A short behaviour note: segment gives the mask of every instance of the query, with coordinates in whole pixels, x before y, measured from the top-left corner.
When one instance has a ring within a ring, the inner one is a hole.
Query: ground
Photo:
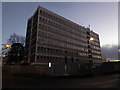
[[[115,74],[111,74],[100,76],[90,77],[86,76],[88,77],[70,77],[64,78],[66,77],[62,78],[60,77],[52,78],[54,77],[50,78],[37,78],[22,76],[12,75],[7,73],[3,73],[2,82],[3,87],[1,88],[120,88],[120,73]]]

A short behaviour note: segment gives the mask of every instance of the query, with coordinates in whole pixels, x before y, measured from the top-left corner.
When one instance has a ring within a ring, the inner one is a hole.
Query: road
[[[3,73],[3,78],[2,76],[3,82],[2,81],[3,88],[120,88],[120,74],[105,75],[103,76],[89,77],[85,77],[69,78],[34,78],[19,76],[15,76],[5,73]]]

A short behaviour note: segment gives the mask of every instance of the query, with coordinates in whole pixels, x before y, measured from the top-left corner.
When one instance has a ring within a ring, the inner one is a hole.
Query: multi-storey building
[[[120,60],[120,44],[118,44],[118,60]]]
[[[91,65],[92,66],[100,65],[102,61],[101,58],[101,52],[100,48],[99,35],[92,31],[88,28],[86,28],[71,21],[44,8],[39,6],[35,12],[33,16],[28,19],[27,27],[26,42],[26,53],[25,60],[27,60],[27,62],[37,64],[52,64],[52,68],[53,66],[54,68],[53,72],[63,72],[57,69],[67,68],[71,70],[66,71],[69,72],[77,70],[82,67],[87,68]],[[75,67],[77,69],[72,69]]]

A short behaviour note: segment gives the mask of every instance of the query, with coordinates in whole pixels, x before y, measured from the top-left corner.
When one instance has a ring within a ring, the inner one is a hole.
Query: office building
[[[54,67],[53,73],[55,69],[59,71],[57,68],[71,68],[75,67],[78,69],[82,67],[87,68],[87,66],[91,65],[94,66],[98,66],[102,63],[101,56],[100,44],[99,39],[99,35],[92,31],[88,28],[86,28],[67,19],[59,15],[44,8],[40,6],[39,6],[33,15],[33,16],[28,19],[27,28],[26,39],[26,43],[25,50],[26,48],[25,60],[29,63],[49,65],[50,67]],[[75,69],[71,69],[70,71],[68,70],[69,73],[72,70],[75,71]]]

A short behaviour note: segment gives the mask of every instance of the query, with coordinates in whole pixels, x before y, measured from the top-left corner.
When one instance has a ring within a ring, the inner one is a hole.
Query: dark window
[[[42,13],[41,9],[40,12],[41,13]]]
[[[89,48],[91,48],[89,44],[88,47]]]
[[[79,61],[79,59],[76,60]]]
[[[55,57],[56,60],[59,58]]]
[[[45,14],[45,12],[42,13]]]
[[[47,12],[45,15],[47,16]]]
[[[39,17],[40,20],[43,18]]]
[[[47,56],[47,59],[49,59],[49,56]]]
[[[37,60],[39,60],[39,55],[37,55]]]
[[[48,23],[50,23],[50,20],[48,20]]]
[[[41,56],[41,59],[43,59],[43,56]]]
[[[65,59],[65,63],[67,63],[68,58],[66,56]]]
[[[92,55],[89,55],[89,58],[92,58]]]
[[[89,44],[89,41],[86,42]]]
[[[90,35],[90,32],[86,32],[87,35]]]
[[[71,61],[73,62],[73,57],[71,57]]]
[[[91,50],[88,50],[89,53],[91,53]]]
[[[48,53],[50,51],[49,47],[48,49],[47,47]]]
[[[41,26],[41,24],[38,25]]]
[[[88,41],[90,38],[88,35],[87,37]]]
[[[44,48],[44,51],[46,51],[46,48]]]
[[[44,56],[44,59],[46,59],[46,56]]]
[[[44,28],[44,25],[41,26]]]
[[[37,47],[38,51],[40,48],[41,47]]]
[[[67,51],[64,52],[67,53]]]
[[[43,47],[41,47],[41,50],[43,50]]]

